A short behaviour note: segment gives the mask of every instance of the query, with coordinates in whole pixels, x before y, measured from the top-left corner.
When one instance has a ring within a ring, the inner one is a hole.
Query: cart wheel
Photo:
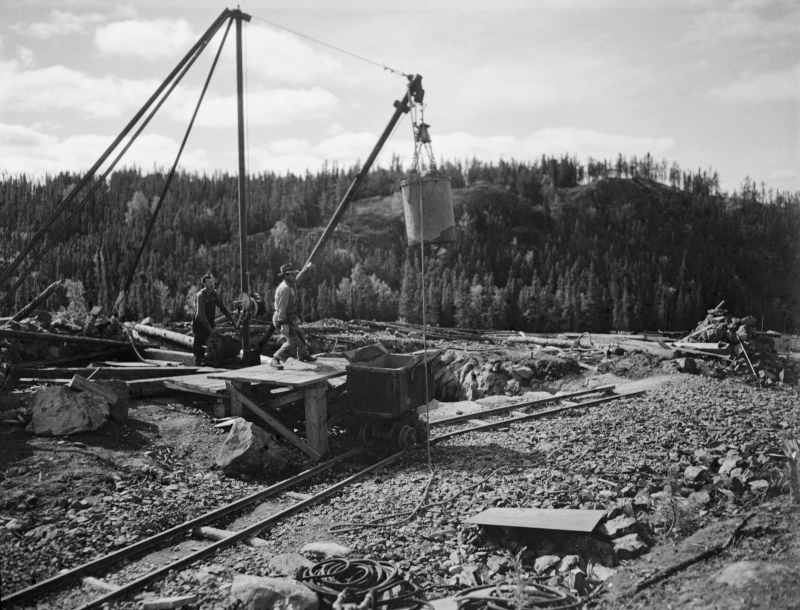
[[[378,437],[374,432],[372,422],[365,422],[360,425],[358,437],[361,444],[368,447],[373,445],[376,441]]]
[[[408,450],[417,445],[417,437],[415,431],[411,426],[406,425],[401,428],[398,437],[398,443],[401,449]]]
[[[427,442],[428,434],[428,425],[424,420],[420,420],[416,422],[415,428],[416,438],[418,442],[423,443]]]

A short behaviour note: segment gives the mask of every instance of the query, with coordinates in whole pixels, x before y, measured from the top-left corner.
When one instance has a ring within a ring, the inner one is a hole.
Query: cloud
[[[520,161],[534,160],[544,154],[553,156],[571,154],[585,161],[590,157],[597,159],[614,159],[618,154],[642,156],[649,152],[654,156],[663,156],[677,145],[672,138],[642,137],[606,133],[572,127],[540,129],[526,137],[506,136],[481,136],[460,132],[437,137],[433,147],[438,160],[442,158],[453,160],[477,158],[485,162],[514,159]],[[339,134],[315,144],[303,139],[286,139],[251,148],[251,172],[266,171],[302,173],[307,170],[316,171],[325,163],[337,162],[340,167],[349,167],[366,158],[377,141],[377,135],[363,132]],[[412,140],[392,139],[385,147],[378,161],[387,164],[392,155],[396,155],[406,164],[410,163],[413,152]]]
[[[25,70],[22,62],[17,60],[0,61],[0,108],[5,111],[32,112],[47,112],[55,110],[77,111],[86,116],[94,118],[117,118],[124,111],[139,107],[159,85],[157,80],[129,80],[112,76],[96,77],[62,66],[55,66]]]
[[[263,90],[250,93],[246,99],[246,108],[248,124],[252,127],[263,126],[276,126],[291,122],[326,118],[339,104],[338,99],[330,92],[319,87],[308,89],[285,89]],[[196,125],[223,128],[235,127],[237,123],[237,108],[235,95],[221,96],[207,93],[197,117]],[[199,97],[199,89],[193,88],[174,92],[175,102],[171,99],[166,103],[164,110],[170,118],[183,124],[188,124]]]
[[[199,34],[194,31],[188,22],[183,19],[171,20],[128,20],[114,22],[97,28],[94,39],[95,46],[103,53],[125,57],[131,57],[151,61],[185,54],[199,38]]]
[[[3,161],[2,170],[12,175],[24,173],[29,176],[42,176],[47,173],[55,173],[63,171],[81,172],[90,168],[113,139],[107,136],[91,135],[72,136],[64,139],[23,126],[0,123],[0,157]],[[141,134],[122,160],[125,166],[136,165],[145,169],[152,168],[154,164],[160,167],[171,167],[179,145],[173,138],[157,134]],[[209,168],[206,151],[199,149],[186,149],[182,156],[180,167],[192,171],[203,171]]]
[[[691,12],[692,18],[684,36],[683,44],[688,43],[706,45],[735,41],[740,47],[747,46],[756,41],[768,41],[773,45],[781,41],[796,44],[797,24],[800,17],[800,9],[794,0],[720,0],[702,3]]]
[[[723,102],[763,103],[767,102],[800,100],[800,62],[793,67],[784,70],[759,73],[746,72],[730,83],[713,89],[708,92],[708,96]]]
[[[25,24],[19,23],[11,26],[14,31],[20,34],[41,39],[45,39],[83,32],[90,26],[104,20],[104,16],[97,14],[76,15],[70,12],[52,9],[48,21]]]
[[[255,24],[250,24],[245,27],[246,52],[248,61],[248,74],[250,78],[272,83],[304,83],[318,80],[322,77],[338,74],[343,70],[342,64],[328,53],[320,52],[294,34]],[[227,60],[233,60],[233,44],[227,50]]]

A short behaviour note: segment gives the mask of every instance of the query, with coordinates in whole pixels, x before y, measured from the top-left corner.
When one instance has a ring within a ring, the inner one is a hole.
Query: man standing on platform
[[[216,280],[210,273],[202,278],[203,288],[196,293],[195,313],[192,322],[192,328],[194,336],[193,348],[195,364],[202,367],[205,352],[205,345],[214,330],[217,306],[230,321],[238,332],[238,326],[231,313],[225,306],[216,290]]]
[[[274,368],[283,369],[283,363],[290,357],[295,357],[304,362],[312,362],[316,360],[308,351],[305,335],[300,326],[300,320],[297,311],[299,301],[295,283],[303,277],[314,266],[311,262],[300,272],[289,263],[282,265],[279,275],[284,279],[276,290],[274,304],[273,325],[282,334],[286,341],[274,355],[270,363]]]

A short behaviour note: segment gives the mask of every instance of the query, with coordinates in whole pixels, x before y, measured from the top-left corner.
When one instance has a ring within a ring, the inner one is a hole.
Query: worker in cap
[[[214,330],[217,306],[238,331],[238,326],[231,313],[223,303],[219,294],[216,290],[216,280],[212,275],[206,274],[201,281],[203,288],[198,291],[195,298],[195,313],[192,320],[194,361],[197,366],[201,366],[205,355],[205,345]]]
[[[309,270],[313,268],[313,264],[309,263],[302,271],[298,271],[290,262],[281,266],[279,275],[283,280],[276,290],[274,303],[273,324],[285,339],[285,343],[275,353],[270,363],[275,368],[282,369],[285,361],[290,357],[295,357],[304,362],[312,362],[317,359],[309,354],[305,335],[300,326],[300,319],[297,311],[299,302],[297,290],[295,284],[302,279]]]

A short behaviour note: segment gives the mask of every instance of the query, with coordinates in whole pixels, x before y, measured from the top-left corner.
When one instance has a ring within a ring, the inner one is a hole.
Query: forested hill
[[[772,193],[747,181],[734,194],[721,193],[714,173],[687,172],[649,158],[583,165],[570,158],[491,164],[443,164],[452,180],[458,241],[424,253],[427,322],[440,325],[533,331],[682,330],[693,328],[706,310],[723,301],[733,314],[764,316],[765,327],[788,331],[800,327],[800,193]],[[396,159],[390,168],[374,171],[320,261],[316,273],[302,290],[306,320],[329,317],[421,321],[419,249],[407,249],[398,184],[405,174]],[[186,318],[200,277],[211,270],[222,282],[222,294],[229,304],[238,292],[238,214],[235,176],[179,174],[173,181],[129,297],[128,317]],[[132,170],[117,172],[102,186],[15,296],[14,311],[57,277],[72,279],[71,292],[83,290],[87,304],[112,305],[131,264],[166,176]],[[254,175],[249,182],[250,219],[249,254],[252,287],[270,299],[281,263],[302,264],[356,172],[335,167],[303,176]],[[79,178],[64,173],[36,183],[21,177],[2,177],[2,204],[0,208],[0,268],[11,260]]]

